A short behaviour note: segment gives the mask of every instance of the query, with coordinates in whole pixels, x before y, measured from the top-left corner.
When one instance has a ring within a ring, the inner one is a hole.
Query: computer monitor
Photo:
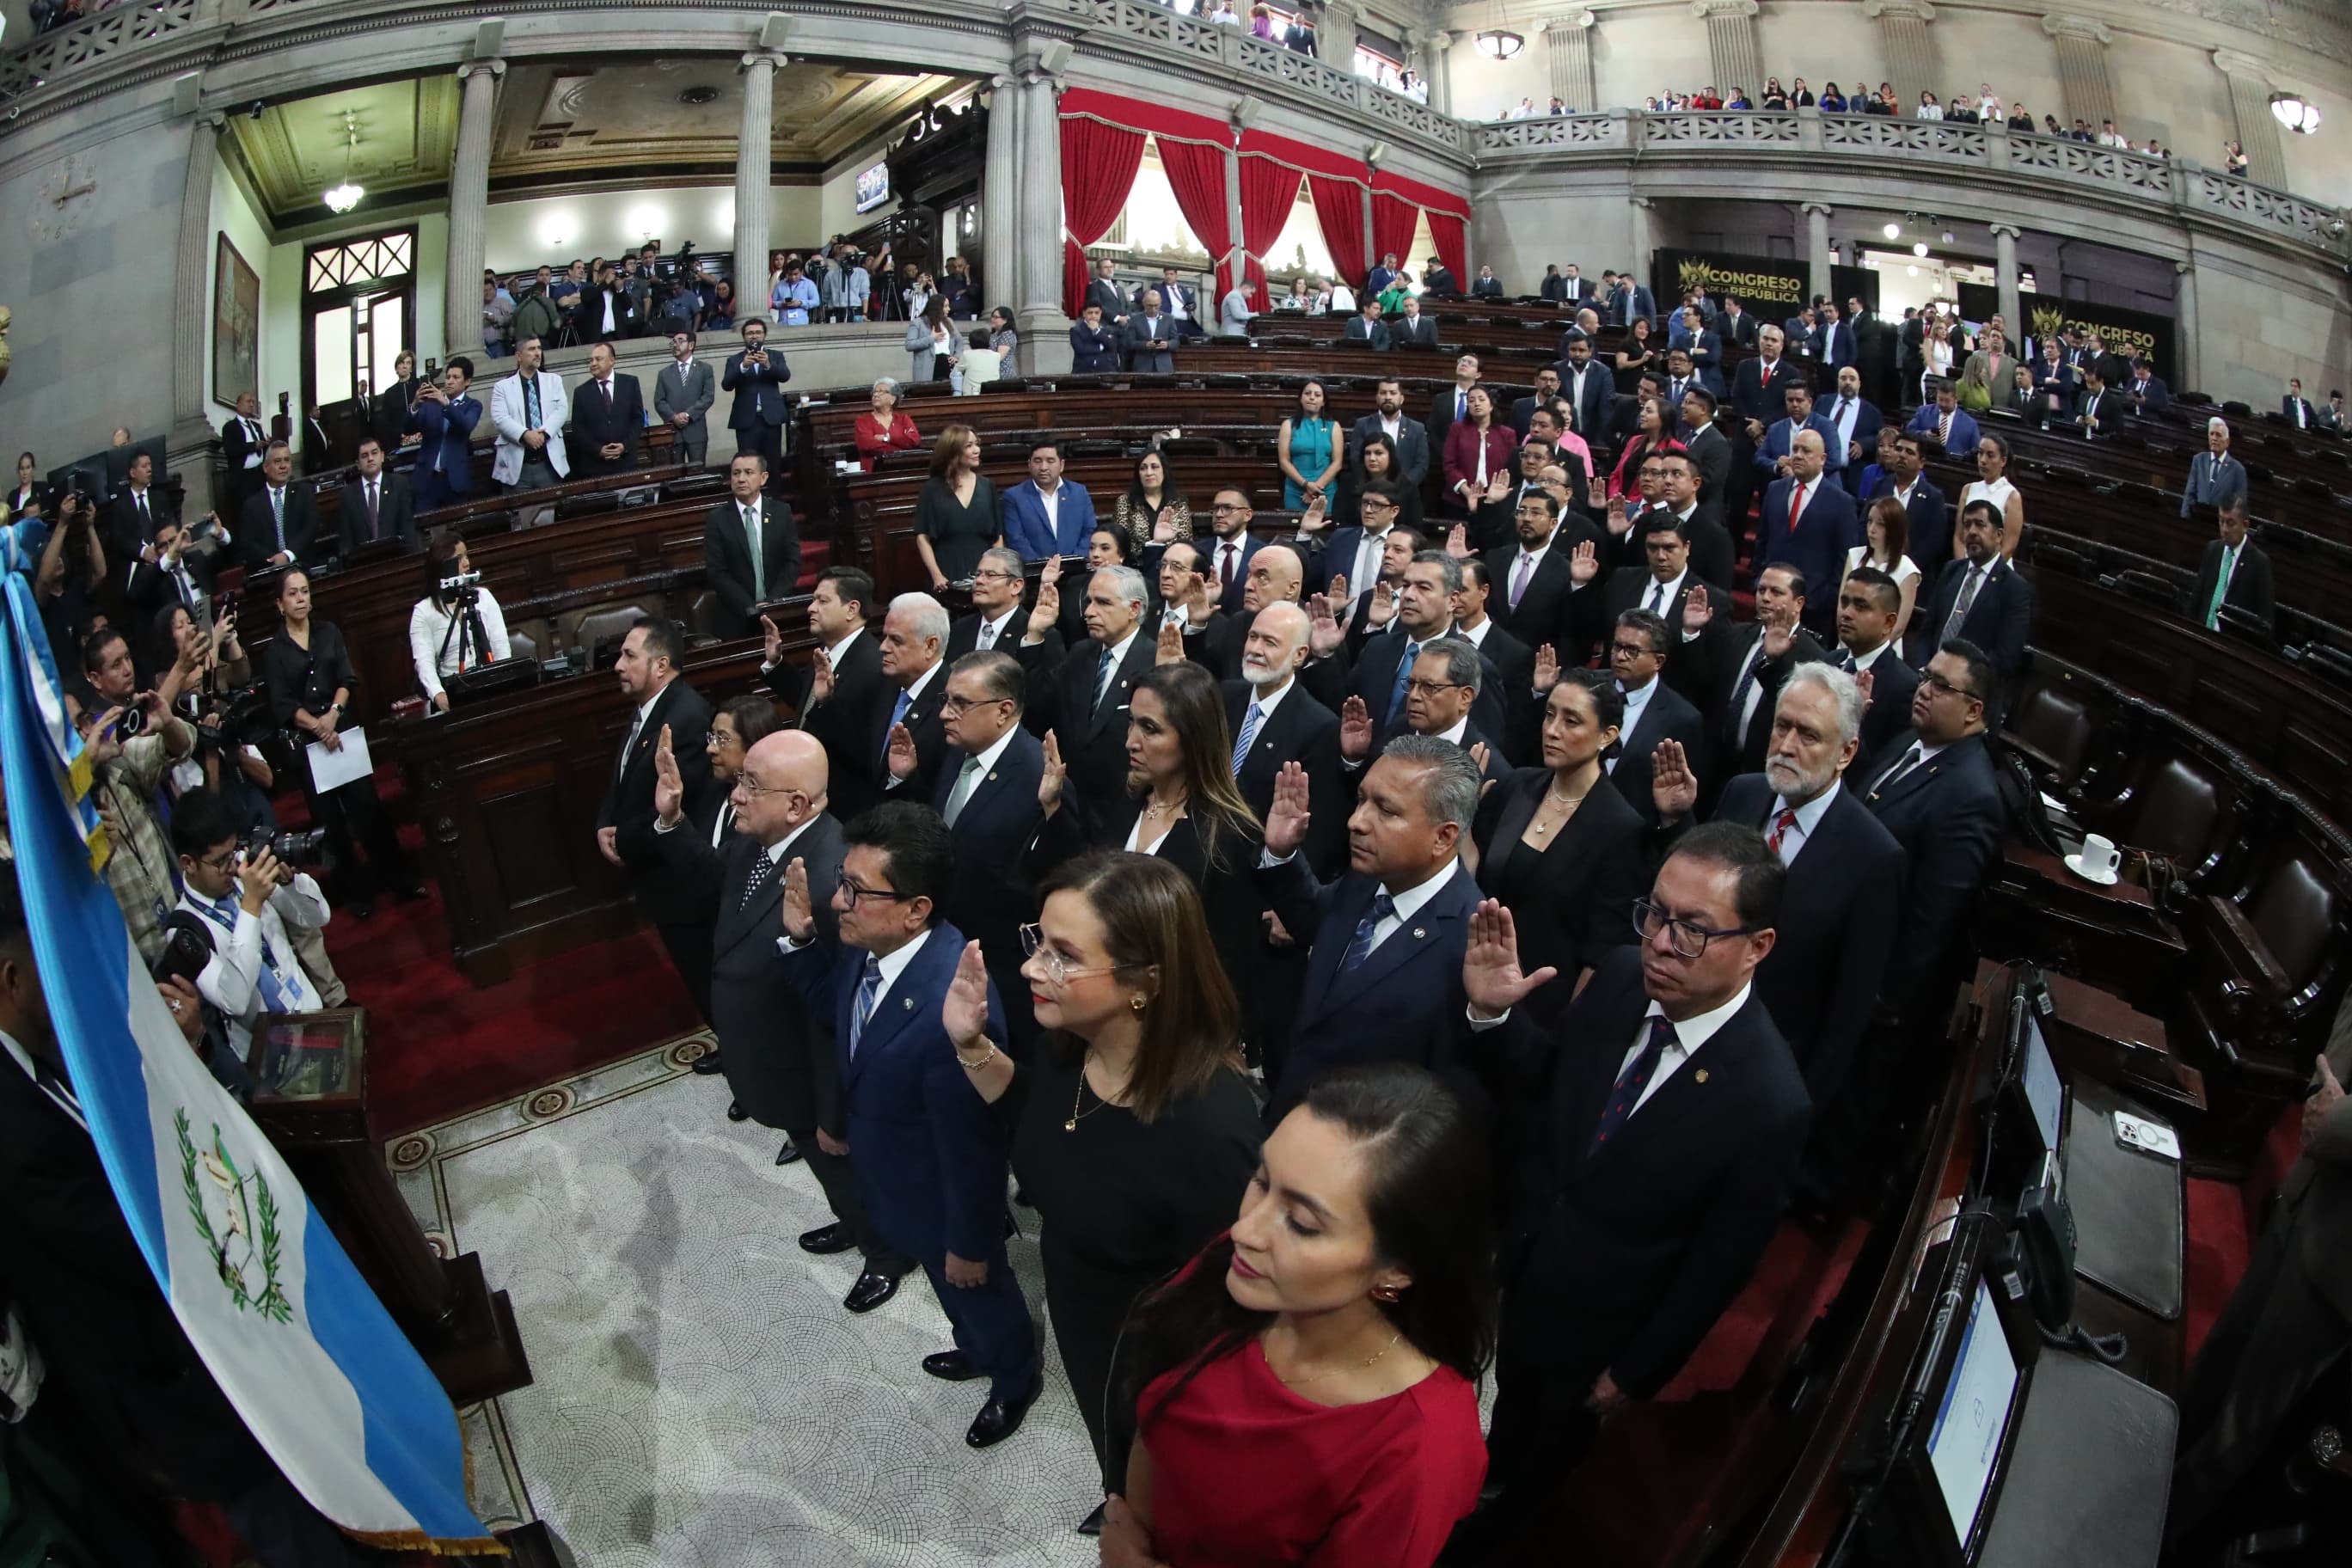
[[[2008,999],[2006,1036],[1990,1101],[1986,1108],[1987,1156],[1971,1177],[1971,1192],[2000,1205],[2010,1205],[2028,1187],[2063,1181],[2063,1157],[2071,1116],[2069,1090],[2042,1031],[2038,977],[2030,972],[2018,977]]]
[[[2029,1007],[2026,1014],[2023,1047],[2017,1078],[2043,1150],[2053,1154],[2060,1151],[2064,1129],[2066,1089],[2041,1030],[2039,1019]]]
[[[2020,1369],[2003,1331],[1989,1282],[1979,1274],[1959,1332],[1959,1347],[1925,1442],[1928,1463],[1938,1485],[1955,1542],[1966,1543],[1979,1537],[2020,1384]]]

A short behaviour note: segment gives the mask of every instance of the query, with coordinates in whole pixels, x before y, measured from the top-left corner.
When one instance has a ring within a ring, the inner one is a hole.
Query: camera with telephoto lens
[[[323,858],[327,834],[324,828],[275,832],[263,828],[249,832],[240,842],[240,851],[248,864],[263,850],[267,850],[284,865],[305,866],[319,864]]]
[[[216,694],[217,722],[195,725],[199,746],[222,753],[233,746],[258,745],[276,733],[265,688],[259,682]]]

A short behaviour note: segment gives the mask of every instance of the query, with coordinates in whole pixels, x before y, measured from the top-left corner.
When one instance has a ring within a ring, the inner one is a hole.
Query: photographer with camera
[[[317,853],[320,834],[259,836],[243,840],[217,795],[198,789],[182,796],[174,810],[173,841],[184,889],[170,923],[198,931],[210,941],[211,957],[195,977],[197,992],[223,1016],[236,1059],[246,1059],[255,1023],[264,1015],[314,1011],[325,1004],[296,954],[289,929],[320,930],[331,919],[325,898],[312,876],[279,860],[276,847],[297,855]]]
[[[121,909],[128,930],[143,958],[152,963],[163,947],[164,923],[174,898],[173,858],[154,802],[174,763],[192,753],[195,735],[171,710],[178,692],[194,673],[184,657],[155,690],[138,692],[131,649],[121,633],[109,628],[90,634],[80,662],[89,687],[66,692],[67,711],[91,759],[91,795],[112,848],[102,873]]]
[[[191,534],[171,517],[159,516],[132,563],[128,586],[129,607],[137,624],[152,625],[166,608],[184,608],[199,631],[210,637],[215,626],[210,597],[213,585],[213,564],[201,555],[191,552]],[[150,668],[159,671],[169,667],[177,647],[157,643],[150,647],[155,658]]]
[[[426,576],[427,595],[414,606],[409,630],[412,657],[420,689],[436,711],[447,711],[450,706],[443,679],[511,657],[509,637],[499,605],[471,567],[464,540],[452,530],[436,529],[429,539]]]
[[[88,494],[74,490],[58,498],[34,578],[35,595],[59,668],[72,668],[87,638],[105,619],[100,597],[106,584],[107,557]],[[41,500],[32,500],[19,524],[38,521],[46,510]]]

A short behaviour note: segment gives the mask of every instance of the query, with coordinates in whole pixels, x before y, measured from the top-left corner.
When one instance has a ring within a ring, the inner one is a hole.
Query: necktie
[[[609,407],[612,398],[611,384],[609,380],[600,380],[598,384],[601,396],[607,402]]]
[[[1523,551],[1519,558],[1508,595],[1508,604],[1513,611],[1517,609],[1532,573],[1535,556]]]
[[[272,486],[270,493],[276,540],[279,552],[286,552],[286,538],[284,523],[284,489]]]
[[[1393,680],[1386,715],[1389,728],[1393,729],[1403,714],[1403,697],[1411,672],[1422,645],[1415,641],[1408,643],[1400,660]]]
[[[864,975],[855,999],[849,1036],[849,1055],[854,1059],[865,1028],[870,1020],[878,1000],[881,987],[879,959],[869,953],[865,962]]]
[[[1664,596],[1666,585],[1664,582],[1654,583],[1646,608],[1650,613],[1663,616]]]
[[[1243,723],[1235,742],[1231,762],[1231,773],[1236,778],[1243,769],[1261,720],[1261,710],[1257,702],[1254,700],[1247,706]]]
[[[1984,574],[1985,568],[1971,564],[1961,592],[1951,613],[1948,618],[1942,636],[1948,640],[1960,636],[1960,628],[1972,605]]]
[[[535,375],[524,379],[524,393],[526,406],[526,428],[537,428],[541,426],[540,400]]]
[[[1098,663],[1098,670],[1092,708],[1099,711],[1108,693],[1115,667],[1112,649],[1107,647],[1101,649]]]
[[[1384,889],[1376,893],[1365,914],[1359,922],[1340,964],[1339,973],[1343,975],[1351,972],[1363,963],[1374,946],[1374,934],[1379,923],[1395,913],[1393,900]]]
[[[751,564],[755,603],[764,601],[764,563],[761,528],[760,508],[755,504],[746,504],[742,510],[742,520]]]
[[[173,568],[172,574],[178,588],[180,598],[184,606],[193,611],[195,605],[195,595],[192,582],[184,564],[175,563]]]
[[[1797,815],[1793,808],[1784,807],[1772,820],[1769,832],[1766,836],[1768,847],[1772,853],[1779,854],[1785,836],[1790,830],[1796,828],[1798,823]]]
[[[997,630],[993,622],[983,619],[979,627],[976,643],[977,651],[988,651],[992,649]]]
[[[942,815],[947,826],[953,827],[982,777],[982,759],[977,753],[967,758],[960,772]]]
[[[1665,1048],[1677,1041],[1672,1022],[1662,1016],[1652,1018],[1649,1037],[1637,1057],[1619,1074],[1614,1091],[1596,1126],[1590,1152],[1597,1152],[1630,1118],[1660,1064]]]
[[[1874,798],[1883,794],[1924,761],[1924,748],[1922,743],[1915,742],[1895,766],[1881,777],[1872,792]]]
[[[1219,576],[1222,589],[1230,591],[1234,584],[1236,563],[1238,549],[1234,544],[1228,542],[1221,546]]]
[[[644,710],[640,709],[633,718],[632,723],[624,742],[615,769],[615,781],[625,772],[634,746],[644,722]]]
[[[1466,395],[1457,387],[1454,418],[1458,420],[1466,416]]]
[[[715,849],[724,845],[730,831],[734,818],[734,812],[730,802],[722,800],[720,810],[715,820],[710,846]]]
[[[142,531],[152,534],[152,514],[149,509],[147,492],[143,489],[136,492],[138,506],[142,524]]]
[[[1948,412],[1940,415],[1938,421],[1938,440],[1939,444],[1948,447],[1953,415]]]
[[[2216,581],[2206,612],[2204,625],[2210,629],[2218,629],[2219,614],[2223,603],[2231,574],[2236,551],[2234,547],[2225,547],[2217,573]]]
[[[761,891],[773,878],[775,867],[773,858],[763,849],[755,857],[747,877],[744,891],[739,902],[739,910],[749,907]]]
[[[889,726],[886,728],[883,754],[887,765],[890,731],[900,725],[911,704],[911,699],[908,692],[902,690],[895,702]]]
[[[380,537],[378,490],[376,481],[371,478],[366,486],[366,500],[370,529],[370,538],[372,542]]]
[[[1838,668],[1848,673],[1854,673],[1858,668],[1852,650],[1841,647],[1834,661]]]
[[[1807,481],[1797,480],[1791,493],[1788,515],[1789,532],[1793,536],[1802,510]]]
[[[1733,706],[1735,716],[1734,744],[1744,748],[1753,710],[1761,695],[1758,677],[1763,657],[1763,638],[1760,629],[1735,689]]]

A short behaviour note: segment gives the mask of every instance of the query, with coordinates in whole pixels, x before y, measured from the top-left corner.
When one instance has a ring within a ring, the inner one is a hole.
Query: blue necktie
[[[1633,1063],[1621,1073],[1611,1099],[1596,1127],[1591,1149],[1596,1152],[1630,1118],[1660,1064],[1664,1048],[1677,1040],[1672,1022],[1662,1016],[1652,1017],[1649,1038]]]
[[[1252,701],[1247,707],[1241,730],[1235,742],[1231,763],[1231,773],[1236,778],[1243,769],[1260,721],[1261,710],[1256,701]]]
[[[890,730],[899,726],[911,704],[910,693],[902,690],[895,703],[889,727],[886,728],[883,752],[886,764],[889,747]]]
[[[1374,945],[1374,932],[1379,923],[1394,913],[1394,903],[1389,893],[1384,889],[1377,892],[1369,909],[1359,923],[1341,963],[1339,972],[1343,976],[1360,966],[1368,957]]]
[[[864,976],[856,996],[849,1035],[849,1054],[854,1060],[865,1028],[869,1022],[877,1004],[881,987],[881,975],[878,957],[869,953],[865,961]]]
[[[1408,642],[1399,664],[1393,681],[1384,719],[1386,727],[1392,731],[1402,720],[1403,712],[1403,698],[1410,674],[1422,646],[1419,642]]]
[[[1112,648],[1104,646],[1100,654],[1097,679],[1092,709],[1098,711],[1108,694],[1115,667]]]
[[[276,1015],[297,1010],[294,998],[278,976],[265,934],[261,942],[261,959],[258,976],[258,986],[264,1011]],[[225,927],[233,931],[239,907],[233,898],[225,898],[214,902],[213,907]]]

